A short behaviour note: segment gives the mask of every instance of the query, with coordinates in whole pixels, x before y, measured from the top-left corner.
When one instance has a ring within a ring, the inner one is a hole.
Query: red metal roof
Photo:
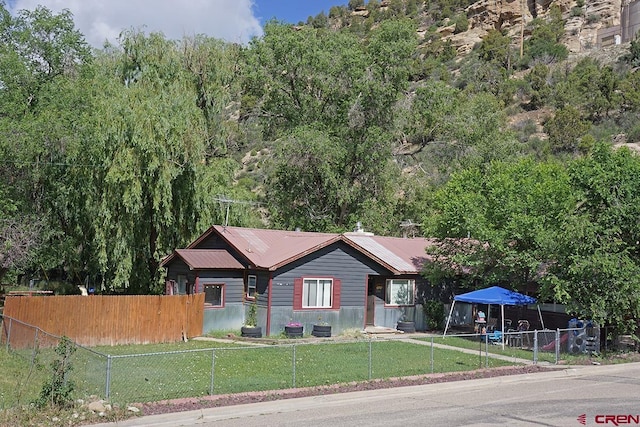
[[[235,227],[225,227],[217,225],[212,227],[219,235],[257,267],[273,270],[305,255],[326,246],[340,239],[340,234],[277,230],[259,229]]]
[[[331,244],[338,241],[342,241],[387,268],[395,274],[419,274],[425,261],[429,259],[425,249],[433,244],[433,240],[422,238],[403,238],[376,236],[370,233],[352,232],[341,234],[247,228],[215,225],[188,246],[188,249],[180,249],[162,261],[162,265],[166,265],[176,255],[183,259],[191,269],[242,269],[243,265],[225,250],[197,249],[198,245],[213,233],[217,234],[256,268],[274,270]]]
[[[176,252],[179,257],[188,265],[190,269],[244,269],[244,266],[239,262],[226,250],[192,249],[177,249]]]

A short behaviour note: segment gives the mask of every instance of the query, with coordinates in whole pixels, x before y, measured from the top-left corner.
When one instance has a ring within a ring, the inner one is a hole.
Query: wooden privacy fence
[[[185,338],[202,335],[203,323],[204,293],[190,295],[162,296],[142,295],[116,296],[7,296],[4,309],[4,315],[39,328],[50,334],[69,337],[79,344],[86,346],[177,342]],[[11,344],[23,341],[14,334],[24,331],[30,338],[24,336],[26,342],[33,337],[33,331],[28,331],[24,328],[19,328],[11,333]],[[3,325],[2,340],[6,339],[6,325]]]

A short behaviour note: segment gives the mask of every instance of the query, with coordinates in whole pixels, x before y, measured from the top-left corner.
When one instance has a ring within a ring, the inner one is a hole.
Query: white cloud
[[[21,9],[34,10],[39,4],[56,13],[66,9],[70,10],[73,15],[76,28],[82,33],[90,44],[100,49],[106,40],[117,45],[117,39],[122,30],[132,29],[141,30],[146,33],[161,32],[169,39],[180,39],[184,36],[203,34],[232,42],[245,43],[253,37],[263,35],[259,20],[254,15],[252,7],[254,0],[185,0],[181,1],[169,0],[15,0],[14,11]]]

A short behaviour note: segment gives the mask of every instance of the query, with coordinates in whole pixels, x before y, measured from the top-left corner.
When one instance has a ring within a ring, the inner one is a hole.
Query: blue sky
[[[305,22],[309,16],[315,16],[321,12],[323,12],[328,15],[329,11],[332,6],[343,5],[347,5],[349,0],[256,0],[254,7],[257,15],[263,24],[268,20],[274,17],[282,21],[295,24],[301,21]]]
[[[90,44],[101,48],[106,40],[115,45],[122,30],[134,29],[149,32],[162,32],[167,38],[174,39],[201,34],[226,40],[231,42],[246,43],[253,37],[262,35],[262,28],[265,22],[273,18],[295,24],[323,11],[327,14],[332,6],[348,4],[348,0],[159,0],[4,0],[14,14],[17,10],[34,10],[39,4],[57,13],[67,8],[73,15],[76,27]]]

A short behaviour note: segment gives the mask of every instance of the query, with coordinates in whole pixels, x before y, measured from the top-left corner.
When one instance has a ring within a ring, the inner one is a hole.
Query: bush
[[[584,12],[582,8],[578,6],[574,6],[571,10],[570,15],[572,17],[578,17],[583,15],[584,13]]]
[[[37,407],[41,407],[49,406],[61,408],[65,408],[71,406],[73,399],[72,394],[75,388],[75,384],[68,378],[69,373],[72,369],[71,361],[71,357],[76,350],[75,343],[68,338],[63,336],[56,348],[55,353],[59,356],[51,364],[51,375],[44,383],[39,396],[35,403]]]
[[[464,13],[460,15],[456,16],[454,20],[455,26],[454,33],[456,34],[467,31],[469,26],[469,22],[467,17]]]
[[[445,317],[444,308],[442,302],[435,300],[424,301],[423,308],[423,312],[425,317],[427,329],[430,330],[434,330],[439,329],[444,321]]]

